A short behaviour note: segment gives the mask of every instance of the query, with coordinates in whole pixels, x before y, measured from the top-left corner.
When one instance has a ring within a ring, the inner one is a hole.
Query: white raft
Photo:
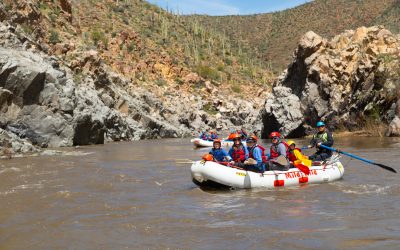
[[[213,141],[209,141],[198,138],[195,138],[190,141],[197,147],[213,147]],[[221,140],[221,146],[224,147],[231,147],[233,145],[233,141],[227,140]],[[246,142],[244,141],[242,141],[242,143],[245,147],[246,146]]]
[[[296,168],[292,168],[287,171],[267,171],[262,174],[259,173],[248,171],[223,165],[210,161],[197,161],[192,164],[191,169],[192,178],[194,183],[200,186],[225,186],[237,188],[267,188],[283,186],[297,186],[306,183],[322,183],[335,181],[341,179],[344,173],[344,168],[336,155],[335,154],[330,161],[323,165],[310,167],[310,174],[306,175]]]

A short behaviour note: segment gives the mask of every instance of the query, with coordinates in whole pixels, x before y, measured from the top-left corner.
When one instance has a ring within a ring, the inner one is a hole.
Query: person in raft
[[[215,131],[211,131],[210,134],[210,139],[213,140],[218,139],[218,135],[217,134]]]
[[[233,137],[233,145],[229,151],[229,154],[232,159],[232,160],[230,163],[240,167],[243,167],[243,162],[248,159],[249,155],[249,153],[247,147],[244,146],[241,141],[241,137],[238,133],[231,137]]]
[[[229,155],[226,151],[225,149],[221,148],[221,140],[217,139],[215,139],[213,143],[213,147],[209,153],[210,154],[212,155],[214,160],[218,162],[222,162],[231,161],[232,158]]]
[[[261,146],[257,144],[258,140],[259,139],[255,136],[253,135],[248,138],[246,142],[249,153],[249,159],[244,162],[245,168],[247,170],[263,173],[265,170],[265,164],[267,161],[267,159],[264,153],[265,149]]]
[[[292,162],[295,167],[297,167],[298,164],[301,164],[305,166],[310,167],[312,164],[311,160],[309,160],[307,156],[303,155],[300,148],[297,148],[295,143],[293,140],[289,140],[287,143],[289,147],[288,150],[287,155],[290,162]]]
[[[236,134],[235,130],[231,129],[230,133],[227,138],[227,140],[232,141],[233,141],[234,138]]]
[[[274,170],[285,171],[289,170],[290,166],[290,163],[287,157],[287,147],[285,143],[281,140],[281,136],[279,132],[273,132],[269,134],[272,141],[272,144],[270,148],[270,152],[267,166],[267,170]]]
[[[313,155],[309,156],[309,159],[313,161],[323,161],[332,156],[333,151],[324,148],[318,147],[321,145],[332,147],[334,143],[333,137],[331,133],[325,128],[325,123],[322,121],[318,121],[317,124],[318,131],[313,137],[308,146],[308,148],[316,147],[317,151]]]

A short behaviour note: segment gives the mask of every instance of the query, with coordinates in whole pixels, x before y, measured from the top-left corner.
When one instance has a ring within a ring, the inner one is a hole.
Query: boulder
[[[75,120],[74,128],[73,145],[77,145],[100,144],[104,144],[104,136],[105,130],[102,123],[97,120],[93,120],[92,116],[88,114],[78,116]]]

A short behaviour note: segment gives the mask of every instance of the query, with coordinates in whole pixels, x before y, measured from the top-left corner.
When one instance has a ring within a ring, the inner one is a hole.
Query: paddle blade
[[[373,163],[373,164],[378,166],[389,171],[394,172],[392,173],[396,173],[398,172],[394,169],[388,166],[381,164],[377,163]]]
[[[305,174],[308,175],[309,175],[310,171],[308,167],[300,163],[296,163],[298,164],[295,164],[295,168],[296,167]]]

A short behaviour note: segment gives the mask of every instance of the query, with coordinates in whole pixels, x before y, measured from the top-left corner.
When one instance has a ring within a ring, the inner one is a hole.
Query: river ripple
[[[0,248],[11,249],[48,249],[61,248],[80,249],[119,248],[162,249],[167,248],[232,249],[398,249],[400,242],[400,184],[398,175],[344,156],[342,162],[346,169],[344,179],[333,183],[289,188],[223,191],[219,190],[201,190],[190,181],[190,164],[176,164],[178,158],[198,159],[206,150],[194,150],[187,139],[169,139],[122,143],[112,143],[104,145],[66,149],[68,156],[43,156],[0,161]],[[335,145],[343,150],[392,166],[400,171],[397,163],[400,156],[400,140],[391,138],[339,138]]]

